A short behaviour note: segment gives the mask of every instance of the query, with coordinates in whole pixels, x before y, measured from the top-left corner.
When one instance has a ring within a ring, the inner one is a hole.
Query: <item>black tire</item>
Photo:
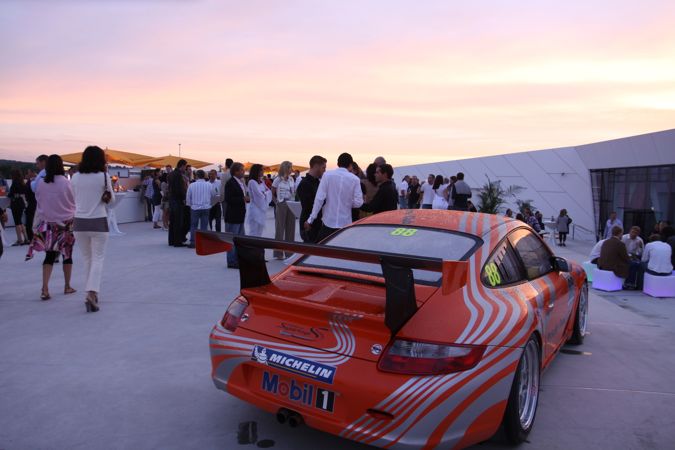
[[[588,287],[585,282],[580,291],[580,296],[575,313],[575,317],[573,331],[568,343],[572,345],[582,345],[586,334],[588,307]],[[582,324],[581,314],[585,314],[586,316]],[[585,305],[581,304],[585,301]]]
[[[504,429],[507,441],[511,444],[516,445],[525,441],[533,426],[537,408],[538,402],[541,360],[541,350],[538,341],[535,336],[531,336],[524,349],[515,374],[510,393],[503,421]],[[528,416],[527,423],[523,424],[520,407],[519,400],[522,383],[522,374],[523,370],[532,370],[532,375],[536,377],[536,394],[533,401],[533,408]],[[526,368],[528,364],[535,364],[528,369]],[[527,357],[528,362],[524,361]]]

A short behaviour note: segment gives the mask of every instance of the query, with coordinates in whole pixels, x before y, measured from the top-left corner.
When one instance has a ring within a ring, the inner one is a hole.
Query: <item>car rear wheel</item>
[[[573,345],[579,345],[583,344],[584,338],[587,332],[588,312],[588,287],[585,282],[581,290],[578,305],[576,311],[573,332],[568,342]]]
[[[503,422],[506,436],[508,441],[513,444],[518,444],[524,441],[532,428],[538,404],[540,377],[540,348],[536,337],[532,336],[528,341],[521,356],[512,386]]]

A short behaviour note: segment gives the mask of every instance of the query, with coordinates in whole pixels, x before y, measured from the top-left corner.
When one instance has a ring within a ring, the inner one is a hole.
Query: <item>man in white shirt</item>
[[[218,232],[221,232],[221,222],[222,214],[221,203],[223,200],[220,189],[220,180],[217,179],[217,171],[213,168],[209,173],[209,178],[208,183],[211,184],[212,190],[212,194],[211,207],[209,213],[209,228]],[[214,220],[215,222],[215,228],[214,225]]]
[[[352,208],[359,208],[363,203],[363,196],[360,181],[350,170],[353,163],[352,155],[343,152],[338,158],[338,168],[325,172],[321,179],[310,215],[304,225],[305,231],[310,231],[312,223],[321,211],[323,224],[317,238],[317,242],[352,222]]]
[[[598,241],[592,249],[589,256],[590,262],[594,264],[597,264],[600,254],[602,246],[607,239],[603,239],[599,241]]]
[[[46,174],[45,168],[48,157],[45,153],[36,158],[35,162],[37,167],[38,173],[37,177],[33,180],[31,180],[30,186],[32,191],[35,193],[37,189],[38,182],[45,178]]]
[[[611,212],[610,217],[607,221],[605,226],[604,235],[605,240],[611,236],[611,231],[614,226],[619,226],[617,227],[623,228],[623,226],[622,221],[617,218],[617,213],[615,212]]]
[[[642,255],[644,248],[644,243],[642,239],[639,235],[641,230],[639,226],[633,226],[628,234],[624,234],[621,240],[626,246],[627,251],[629,255],[632,259],[637,259],[639,260]]]
[[[211,202],[214,195],[214,185],[205,180],[206,176],[203,170],[196,171],[196,181],[188,186],[186,197],[186,205],[190,206],[191,212],[190,243],[187,247],[191,248],[195,248],[195,234],[197,227],[204,231],[208,230],[209,212],[211,208]]]
[[[673,268],[671,261],[672,250],[669,244],[661,241],[660,235],[655,235],[650,236],[650,241],[645,247],[642,256],[643,265],[647,273],[658,276],[668,276],[672,274]]]
[[[433,183],[434,185],[435,175],[429,174],[428,178],[426,183],[423,183],[419,190],[422,192],[422,200],[421,209],[432,209],[432,205],[434,198]]]
[[[407,209],[407,193],[409,185],[408,180],[409,182],[409,177],[407,174],[398,185],[397,187],[399,203],[399,209]]]

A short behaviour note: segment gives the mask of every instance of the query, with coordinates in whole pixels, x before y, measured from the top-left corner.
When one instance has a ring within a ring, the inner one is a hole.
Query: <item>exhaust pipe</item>
[[[276,414],[276,418],[278,423],[283,424],[287,423],[292,413],[293,412],[285,408],[280,408]]]
[[[295,412],[292,412],[288,419],[288,423],[291,428],[296,428],[304,424],[304,420],[300,414]]]
[[[284,424],[288,423],[291,428],[296,428],[304,424],[304,420],[300,414],[294,411],[290,410],[286,408],[280,408],[276,414],[276,418],[279,424]]]

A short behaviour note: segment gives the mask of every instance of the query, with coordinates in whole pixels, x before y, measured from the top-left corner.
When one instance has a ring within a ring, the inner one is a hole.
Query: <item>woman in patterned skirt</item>
[[[41,300],[47,300],[51,298],[48,286],[54,262],[59,253],[63,255],[64,294],[71,294],[77,291],[70,286],[72,270],[72,251],[75,240],[73,232],[73,222],[75,211],[75,201],[70,181],[66,178],[62,158],[55,154],[48,157],[46,165],[46,177],[38,183],[35,193],[40,220],[27,254],[26,260],[31,259],[35,251],[45,251],[46,255],[43,263]]]

